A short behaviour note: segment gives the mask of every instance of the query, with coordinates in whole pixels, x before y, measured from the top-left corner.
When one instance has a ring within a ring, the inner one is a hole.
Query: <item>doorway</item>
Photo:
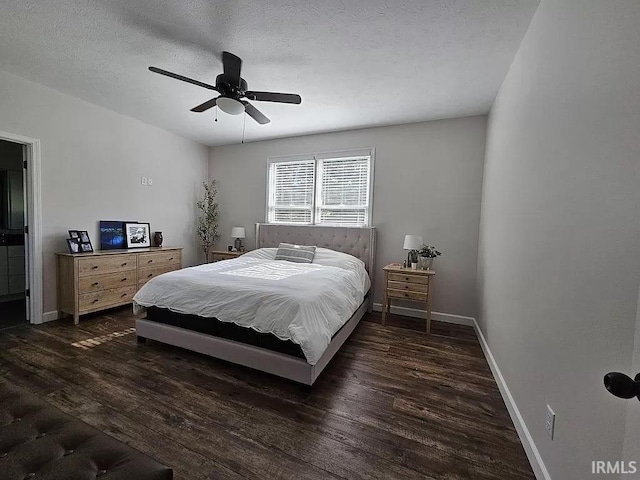
[[[40,140],[10,133],[0,132],[0,329],[22,324],[33,323],[38,324],[43,322],[42,229],[40,174]]]
[[[24,173],[25,159],[25,145],[0,139],[0,329],[6,328],[26,323],[28,319],[26,294],[25,229],[25,177]]]

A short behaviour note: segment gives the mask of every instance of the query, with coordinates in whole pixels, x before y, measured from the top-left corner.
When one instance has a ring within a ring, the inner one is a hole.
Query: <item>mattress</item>
[[[271,334],[258,332],[252,329],[239,326],[233,323],[223,322],[216,319],[180,314],[168,310],[150,306],[147,310],[146,319],[152,321],[218,337],[227,339],[281,353],[303,359],[305,358],[300,346],[288,340],[281,340]]]
[[[217,320],[226,323],[231,323],[299,345],[308,363],[314,366],[325,351],[333,336],[349,319],[362,303],[371,284],[363,262],[349,255],[318,248],[313,264],[303,264],[275,260],[275,249],[259,249],[235,259],[198,266],[167,273],[152,279],[140,289],[133,299],[136,312],[149,307],[156,307],[176,313]]]

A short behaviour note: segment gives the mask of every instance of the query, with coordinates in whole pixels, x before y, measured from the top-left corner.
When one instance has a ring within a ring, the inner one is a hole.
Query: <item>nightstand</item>
[[[415,270],[408,268],[404,268],[398,265],[391,264],[384,267],[385,277],[385,284],[382,309],[382,324],[385,324],[386,315],[390,310],[390,304],[392,299],[402,299],[404,300],[423,303],[426,316],[426,332],[430,334],[431,320],[431,303],[433,279],[435,275],[435,271],[431,270]]]
[[[210,263],[236,258],[242,255],[247,252],[232,251],[220,250],[214,250],[209,252]]]

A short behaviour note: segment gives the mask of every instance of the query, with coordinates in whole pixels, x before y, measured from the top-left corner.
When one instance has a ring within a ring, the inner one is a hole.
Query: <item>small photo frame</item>
[[[89,235],[87,231],[80,231],[76,232],[78,233],[80,240],[81,243],[91,243],[90,240]]]
[[[149,247],[151,246],[150,231],[150,223],[126,223],[125,226],[126,244],[127,248],[138,248]]]
[[[74,254],[79,253],[81,252],[80,247],[79,239],[77,238],[70,238],[66,240],[69,250],[70,253]]]
[[[69,238],[74,239],[79,239],[80,237],[79,231],[75,230],[70,230],[68,231],[69,235]]]
[[[83,253],[89,253],[94,251],[90,242],[86,243],[80,243],[80,252]]]

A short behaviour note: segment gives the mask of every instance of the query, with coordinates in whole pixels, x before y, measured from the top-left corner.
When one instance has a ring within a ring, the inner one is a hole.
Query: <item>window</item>
[[[273,158],[269,160],[268,185],[267,223],[282,223],[351,226],[366,226],[370,224],[371,212],[372,168],[373,150],[310,155],[305,157],[288,158]]]

